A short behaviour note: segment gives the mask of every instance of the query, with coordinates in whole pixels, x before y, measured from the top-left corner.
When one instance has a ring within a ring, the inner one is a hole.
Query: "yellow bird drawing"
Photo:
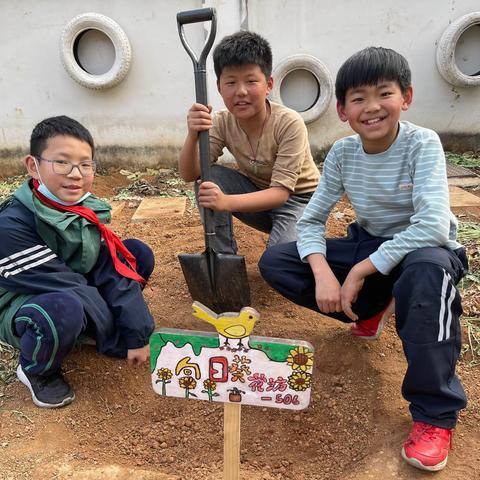
[[[225,337],[225,341],[223,345],[220,349],[226,348],[233,351],[241,350],[248,351],[242,343],[242,339],[249,336],[253,329],[256,322],[261,315],[253,307],[244,307],[238,312],[228,312],[217,314],[196,300],[192,305],[193,311],[193,315],[213,325],[221,336]],[[238,339],[238,348],[234,349],[230,348],[229,339]]]

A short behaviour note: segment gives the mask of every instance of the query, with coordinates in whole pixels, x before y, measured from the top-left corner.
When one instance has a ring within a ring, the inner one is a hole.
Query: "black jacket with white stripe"
[[[77,297],[81,302],[88,320],[93,327],[98,351],[113,356],[124,358],[128,349],[141,348],[146,344],[153,327],[153,320],[141,294],[124,296],[129,305],[119,305],[124,314],[119,318],[115,318],[107,303],[95,286],[89,285],[86,277],[74,271],[48,247],[36,231],[34,213],[17,199],[13,198],[3,205],[0,212],[0,340],[19,348],[19,338],[13,333],[12,321],[15,314],[23,303],[33,296],[44,293],[65,291]],[[117,303],[124,300],[116,298]],[[122,331],[129,333],[123,336]]]

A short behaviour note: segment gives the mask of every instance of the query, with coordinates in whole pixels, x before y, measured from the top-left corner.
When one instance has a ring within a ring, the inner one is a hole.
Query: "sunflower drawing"
[[[215,381],[208,379],[203,382],[204,390],[200,391],[203,393],[207,393],[209,401],[213,401],[213,397],[218,396],[219,396],[219,394],[215,392],[217,385]]]
[[[185,398],[188,398],[187,399],[191,396],[196,397],[196,394],[190,392],[190,390],[192,390],[196,388],[197,384],[196,380],[193,377],[189,376],[184,376],[186,377],[181,377],[179,380],[179,386],[184,389],[185,389]]]
[[[302,346],[298,346],[294,349],[290,350],[290,353],[287,359],[287,363],[291,366],[292,370],[297,370],[305,372],[311,369],[313,365],[313,353],[306,347]]]
[[[291,389],[298,391],[304,391],[311,387],[311,374],[304,372],[297,371],[292,373],[288,378],[288,383]]]
[[[166,384],[170,383],[172,377],[172,373],[170,369],[166,368],[161,368],[157,370],[157,374],[158,378],[155,383],[162,383],[162,395],[165,396],[166,394]]]

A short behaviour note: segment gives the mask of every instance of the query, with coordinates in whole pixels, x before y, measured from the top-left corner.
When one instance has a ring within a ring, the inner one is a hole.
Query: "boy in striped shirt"
[[[404,57],[390,49],[370,47],[356,53],[341,66],[336,79],[337,112],[341,120],[348,123],[357,134],[335,142],[326,159],[320,183],[297,225],[298,241],[273,247],[265,252],[259,264],[263,276],[270,285],[295,303],[353,324],[351,330],[354,335],[368,339],[377,338],[383,327],[383,315],[393,295],[395,302],[396,329],[402,342],[408,365],[402,388],[403,397],[410,403],[413,428],[402,448],[402,457],[413,466],[430,471],[440,470],[446,465],[454,427],[460,410],[466,406],[466,395],[454,370],[461,346],[459,317],[462,312],[461,301],[456,285],[468,268],[465,251],[456,240],[457,222],[450,210],[444,153],[436,132],[400,120],[401,113],[409,108],[413,94],[410,69]],[[356,211],[356,222],[349,226],[347,237],[325,239],[325,226],[330,210],[345,193]]]
[[[130,239],[123,242],[103,224],[110,222],[110,205],[91,194],[95,170],[94,143],[88,129],[66,115],[45,119],[34,128],[30,141],[30,154],[25,157],[25,164],[30,177],[0,209],[0,340],[20,349],[20,362],[16,375],[30,390],[35,405],[46,408],[62,407],[74,401],[74,392],[62,374],[61,367],[65,358],[83,335],[95,339],[97,351],[108,355],[127,359],[130,364],[141,364],[149,358],[149,337],[154,327],[154,322],[142,294],[142,288],[153,270],[154,258],[150,248],[138,240]]]

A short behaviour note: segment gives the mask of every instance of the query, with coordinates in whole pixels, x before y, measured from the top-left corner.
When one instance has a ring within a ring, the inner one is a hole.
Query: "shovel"
[[[214,221],[214,211],[205,207],[203,224],[206,250],[200,254],[182,254],[178,256],[189,291],[193,299],[199,301],[216,312],[239,311],[244,307],[250,305],[250,291],[248,282],[244,257],[232,254],[225,254],[216,252],[216,239]],[[216,12],[214,8],[204,8],[177,13],[177,22],[180,39],[186,51],[193,61],[195,82],[196,102],[207,106],[206,62],[206,58],[213,44],[216,32]],[[183,28],[183,24],[197,23],[211,21],[210,33],[201,53],[199,59],[188,44],[186,40]],[[201,181],[211,181],[210,164],[209,131],[201,131],[199,135],[200,161]]]

